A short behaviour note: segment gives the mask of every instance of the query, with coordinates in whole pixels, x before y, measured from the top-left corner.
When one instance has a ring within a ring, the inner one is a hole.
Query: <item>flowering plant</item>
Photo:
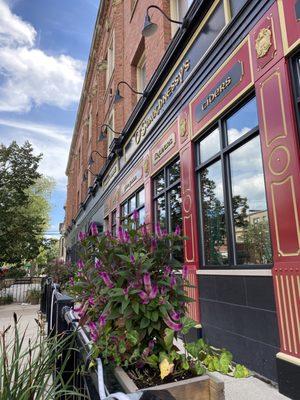
[[[185,288],[189,286],[187,268],[171,256],[182,250],[183,239],[179,227],[171,234],[157,225],[154,234],[149,233],[146,226],[137,227],[137,212],[133,216],[135,226],[127,229],[119,228],[117,237],[113,237],[109,231],[99,237],[96,225],[92,225],[89,236],[82,232],[78,235],[82,245],[82,256],[77,262],[78,272],[70,278],[69,287],[80,305],[75,308],[80,318],[81,324],[88,326],[93,344],[93,357],[101,356],[104,362],[140,370],[147,368],[160,372],[161,380],[172,374],[180,375],[182,372],[191,371],[195,374],[201,374],[205,371],[203,363],[185,354],[179,354],[174,342],[179,333],[186,334],[195,323],[186,316],[188,302],[193,301],[186,295]]]

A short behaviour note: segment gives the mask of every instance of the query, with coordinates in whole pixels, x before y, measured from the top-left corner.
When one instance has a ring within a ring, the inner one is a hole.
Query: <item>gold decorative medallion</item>
[[[272,33],[270,29],[268,28],[262,28],[259,33],[256,39],[256,43],[255,46],[256,48],[257,58],[261,58],[265,56],[268,52],[272,44],[271,39]]]
[[[144,171],[145,175],[148,175],[150,171],[150,161],[148,156],[147,156],[144,161]]]
[[[179,124],[180,135],[181,137],[185,137],[187,133],[187,119],[185,118],[181,118]]]

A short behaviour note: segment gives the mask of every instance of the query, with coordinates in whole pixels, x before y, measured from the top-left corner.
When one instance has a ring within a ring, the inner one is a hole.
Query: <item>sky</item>
[[[14,140],[20,145],[29,140],[36,154],[44,153],[40,166],[40,173],[55,179],[56,185],[51,197],[51,223],[47,234],[52,236],[58,232],[58,224],[64,220],[64,206],[66,198],[66,180],[65,172],[70,145],[93,33],[94,26],[100,0],[0,0],[0,143],[7,145]]]

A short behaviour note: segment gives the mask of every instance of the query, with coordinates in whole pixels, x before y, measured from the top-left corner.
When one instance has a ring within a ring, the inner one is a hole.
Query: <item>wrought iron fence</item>
[[[39,298],[42,280],[42,277],[29,277],[9,279],[9,278],[0,277],[0,305],[10,304],[14,302],[19,303],[25,303],[29,302],[33,303],[38,304],[40,300]]]
[[[75,331],[76,339],[72,346],[78,350],[68,354],[68,362],[63,373],[63,378],[66,383],[72,378],[72,385],[79,393],[84,394],[87,398],[92,400],[96,399],[105,400],[113,399],[120,400],[129,400],[133,399],[138,400],[142,395],[128,396],[121,392],[116,381],[106,383],[110,380],[103,377],[110,372],[104,371],[101,360],[97,358],[97,366],[93,369],[88,368],[91,361],[90,352],[91,354],[91,344],[89,339],[87,330],[83,327],[79,325],[78,320],[72,309],[74,302],[72,298],[65,294],[61,293],[59,285],[52,282],[51,278],[47,278],[43,283],[41,297],[41,312],[45,315],[48,328],[47,331],[49,335],[61,334],[70,335]],[[60,370],[61,360],[65,360],[64,355],[57,360],[56,367],[56,371]],[[76,399],[76,396],[72,397],[68,396],[68,400]],[[111,391],[117,392],[111,395]]]

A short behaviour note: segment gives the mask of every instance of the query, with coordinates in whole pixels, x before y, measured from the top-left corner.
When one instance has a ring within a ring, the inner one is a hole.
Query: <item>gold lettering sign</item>
[[[166,140],[163,144],[160,145],[158,149],[154,151],[153,158],[153,165],[157,164],[175,145],[176,143],[176,139],[174,131]]]
[[[139,127],[135,133],[135,141],[137,145],[141,142],[142,138],[146,136],[148,128],[157,117],[160,113],[163,107],[168,101],[170,97],[174,92],[179,85],[183,83],[184,77],[185,72],[189,70],[190,66],[190,61],[188,58],[182,65],[174,79],[164,93],[156,102],[152,109],[151,113],[144,119]]]
[[[202,105],[202,109],[203,111],[217,99],[220,95],[232,82],[232,78],[230,76],[228,77],[227,77],[225,81],[221,83],[219,87],[213,92],[209,94],[206,100]]]
[[[136,172],[124,185],[122,191],[122,195],[123,195],[129,191],[136,183],[137,182],[142,178],[142,168],[139,168]]]

